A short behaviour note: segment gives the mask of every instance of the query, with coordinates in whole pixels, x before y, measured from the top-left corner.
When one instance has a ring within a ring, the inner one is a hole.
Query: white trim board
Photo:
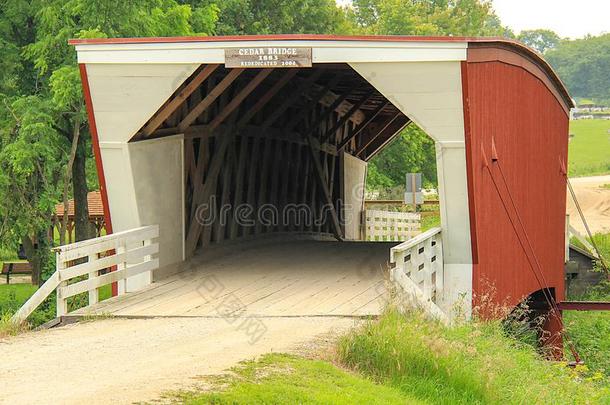
[[[225,64],[224,49],[242,47],[312,47],[312,63],[376,62],[459,61],[466,60],[468,42],[449,42],[371,41],[277,40],[275,41],[238,41],[163,43],[107,44],[84,44],[76,45],[79,63],[95,64],[108,63],[215,63]]]

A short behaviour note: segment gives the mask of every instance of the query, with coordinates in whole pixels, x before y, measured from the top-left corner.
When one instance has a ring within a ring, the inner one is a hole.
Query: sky
[[[503,24],[513,29],[516,33],[525,29],[547,28],[556,32],[560,37],[581,38],[587,34],[598,35],[604,32],[610,33],[610,0],[492,0],[493,6]]]
[[[492,0],[493,7],[503,24],[511,28],[517,33],[525,29],[547,28],[556,32],[560,37],[575,38],[581,38],[588,34],[597,35],[605,32],[610,34],[610,0]],[[336,0],[337,4],[343,5],[350,4],[352,0]]]

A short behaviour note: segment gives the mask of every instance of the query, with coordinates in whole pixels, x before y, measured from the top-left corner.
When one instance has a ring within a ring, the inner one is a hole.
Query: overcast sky
[[[547,28],[557,32],[561,37],[580,38],[588,34],[597,35],[610,32],[610,0],[492,0],[493,5],[503,24],[509,26],[517,33],[525,29]],[[337,4],[343,5],[351,4],[351,0],[336,0]]]
[[[517,33],[524,29],[547,28],[556,32],[562,37],[579,38],[587,34],[598,35],[604,32],[610,32],[610,0],[492,0],[495,11],[503,23],[511,28]]]

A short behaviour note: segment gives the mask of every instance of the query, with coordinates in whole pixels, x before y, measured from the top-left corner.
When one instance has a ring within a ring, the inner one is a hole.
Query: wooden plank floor
[[[71,314],[110,314],[120,316],[185,316],[238,317],[247,315],[266,316],[317,316],[321,315],[348,316],[377,315],[382,309],[386,294],[384,275],[388,266],[389,248],[397,243],[364,242],[305,241],[300,240],[268,243],[247,243],[220,248],[195,257],[185,264],[183,271],[153,284],[144,290],[109,299],[94,306],[77,311]]]

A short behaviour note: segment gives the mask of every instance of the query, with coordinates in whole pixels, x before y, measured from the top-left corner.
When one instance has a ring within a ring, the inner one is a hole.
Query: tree
[[[49,222],[53,207],[58,197],[57,185],[61,176],[64,158],[63,141],[54,129],[54,113],[52,104],[43,98],[34,95],[15,98],[11,101],[4,99],[4,108],[0,110],[0,195],[0,215],[2,222],[0,229],[0,240],[3,246],[16,250],[19,243],[23,243],[27,256],[33,267],[32,282],[39,285],[41,279],[41,275],[48,261],[48,236]]]
[[[456,35],[463,36],[486,35],[506,35],[510,32],[501,25],[498,18],[492,11],[490,2],[483,0],[354,0],[352,9],[346,11],[360,32],[369,34],[398,35]]]
[[[573,96],[597,99],[600,102],[610,103],[610,47],[610,34],[594,37],[590,36],[582,39],[561,41],[557,47],[546,52],[545,56],[567,86]]]
[[[0,206],[4,223],[0,233],[0,245],[15,247],[21,239],[34,269],[33,281],[40,281],[49,253],[47,248],[49,222],[54,204],[60,199],[66,202],[71,188],[75,204],[76,241],[91,237],[91,228],[88,219],[87,195],[88,190],[86,169],[91,158],[89,129],[85,116],[80,79],[74,50],[66,42],[71,38],[121,36],[162,36],[204,34],[209,33],[217,18],[216,5],[194,8],[169,0],[135,0],[126,2],[117,0],[49,0],[43,1],[3,0],[0,15],[0,42],[10,45],[1,50],[9,74],[0,80],[0,88],[4,92],[0,114],[1,132],[0,166],[3,170],[0,180],[0,193],[3,197]],[[22,72],[30,74],[31,80],[19,80]]]
[[[334,0],[226,0],[220,1],[210,0],[186,2],[194,6],[217,4],[219,8],[218,21],[214,33],[218,35],[274,34],[304,33],[318,33],[327,34],[336,33],[344,20],[341,10],[336,7]]]
[[[534,30],[523,30],[517,37],[518,40],[542,54],[544,54],[547,50],[555,48],[559,43],[561,39],[556,33],[551,30],[545,29],[536,29]]]
[[[426,186],[435,185],[437,181],[435,150],[434,141],[415,125],[411,124],[396,137],[385,149],[372,159],[369,165],[369,172],[367,178],[367,187],[372,190],[377,189],[387,189],[405,184],[405,173],[411,172],[416,173],[422,173],[423,182]]]

